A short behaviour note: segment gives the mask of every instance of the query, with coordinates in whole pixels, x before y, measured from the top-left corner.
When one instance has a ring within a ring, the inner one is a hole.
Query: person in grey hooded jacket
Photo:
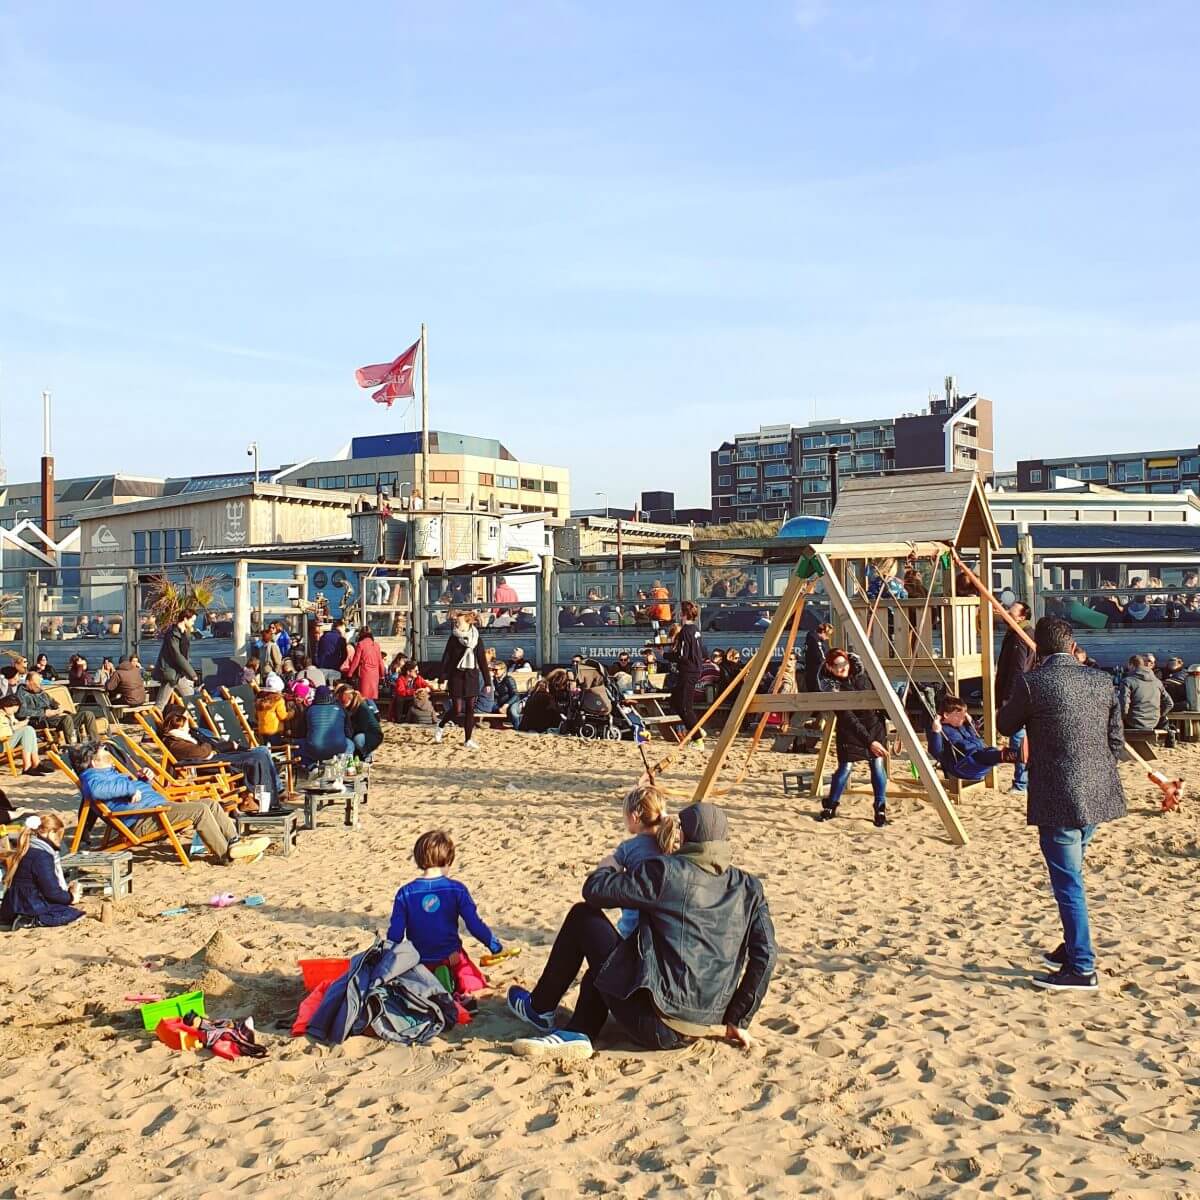
[[[1142,656],[1134,655],[1128,660],[1128,666],[1119,686],[1118,692],[1124,728],[1136,730],[1151,730],[1164,727],[1167,716],[1174,708],[1174,703],[1164,685],[1152,671]]]

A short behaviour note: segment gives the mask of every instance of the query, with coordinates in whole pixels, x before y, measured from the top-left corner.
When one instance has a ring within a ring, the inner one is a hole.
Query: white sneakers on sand
[[[468,750],[477,750],[480,748],[478,743],[472,738],[468,740],[464,743],[464,748]]]
[[[443,727],[437,724],[434,728],[434,740],[435,744],[439,744],[443,741],[444,731]]]

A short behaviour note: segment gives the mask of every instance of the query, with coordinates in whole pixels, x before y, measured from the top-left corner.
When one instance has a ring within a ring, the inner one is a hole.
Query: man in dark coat
[[[182,700],[192,695],[200,677],[189,661],[190,637],[195,625],[195,612],[187,611],[165,632],[153,676],[161,684],[155,702],[158,707],[164,708],[173,690]]]
[[[1034,650],[1011,627],[1006,629],[997,663],[995,678],[995,696],[997,709],[1003,708],[1013,693],[1016,682],[1024,673],[1032,669],[1034,661]],[[1025,794],[1028,782],[1028,768],[1023,756],[1024,729],[1018,729],[1009,741],[1016,758],[1012,789],[1014,794]],[[1028,633],[1030,628],[1031,609],[1018,599],[1009,606],[1008,611],[1015,621]]]
[[[1044,617],[1036,624],[1035,637],[1040,666],[1017,679],[1012,695],[997,715],[998,730],[1009,735],[1027,727],[1030,741],[1030,782],[1027,805],[1027,824],[1038,826],[1040,844],[1063,925],[1064,943],[1044,957],[1047,965],[1059,968],[1053,974],[1035,977],[1034,986],[1054,990],[1095,990],[1098,986],[1082,872],[1084,855],[1098,824],[1125,815],[1126,805],[1116,761],[1124,746],[1120,706],[1108,675],[1079,665],[1074,656],[1075,645],[1071,625],[1060,618]]]
[[[1128,661],[1127,669],[1118,688],[1118,699],[1125,728],[1136,730],[1152,730],[1163,728],[1169,729],[1167,717],[1174,707],[1174,703],[1164,685],[1154,673],[1144,656],[1134,654]]]

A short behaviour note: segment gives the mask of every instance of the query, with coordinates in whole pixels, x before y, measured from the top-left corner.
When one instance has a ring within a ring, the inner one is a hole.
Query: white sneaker
[[[478,743],[472,738],[468,740],[464,743],[464,748],[470,750],[477,750],[480,748]]]
[[[434,740],[435,744],[439,744],[442,742],[444,734],[444,730],[442,726],[439,725],[434,727]]]

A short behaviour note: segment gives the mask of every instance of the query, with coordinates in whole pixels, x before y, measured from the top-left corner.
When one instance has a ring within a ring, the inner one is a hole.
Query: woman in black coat
[[[671,704],[687,732],[698,724],[694,706],[695,693],[704,663],[705,653],[697,623],[699,615],[698,605],[690,601],[684,601],[681,606],[683,623],[671,647],[663,653],[664,660],[673,666],[675,673],[672,690]],[[704,737],[703,729],[697,736]]]
[[[461,719],[465,734],[465,748],[473,750],[479,748],[473,738],[476,702],[482,690],[482,672],[485,659],[485,650],[478,624],[478,615],[473,612],[460,612],[452,618],[450,634],[441,661],[440,678],[447,682],[450,703],[435,729],[435,742],[442,742],[444,726],[454,719]]]
[[[849,780],[854,762],[867,762],[870,768],[874,805],[874,824],[880,828],[889,823],[886,814],[887,767],[886,762],[886,720],[881,709],[867,709],[858,711],[842,710],[825,716],[836,721],[835,743],[838,765],[832,777],[829,797],[824,800],[819,820],[830,820],[836,816],[839,803]],[[822,691],[870,692],[873,688],[858,658],[842,649],[831,649],[817,679]]]

